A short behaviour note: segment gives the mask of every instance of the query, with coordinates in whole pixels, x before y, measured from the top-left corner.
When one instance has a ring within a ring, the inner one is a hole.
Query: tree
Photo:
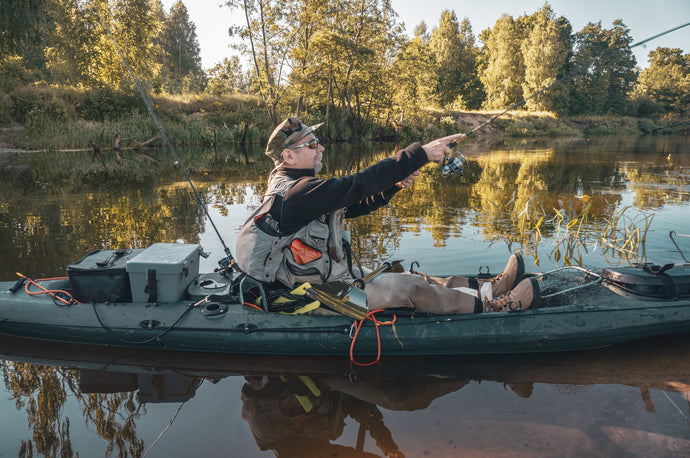
[[[96,8],[115,40],[120,51],[140,83],[156,88],[160,87],[160,75],[161,69],[160,49],[155,40],[163,29],[162,19],[164,15],[160,0],[118,0],[112,4],[106,0],[93,0],[91,5]],[[132,87],[131,79],[124,69],[121,59],[105,30],[99,27],[94,40],[92,70],[96,82],[118,89],[127,89]],[[99,22],[96,17],[93,22]]]
[[[249,76],[244,73],[238,56],[232,56],[229,58],[225,58],[208,71],[208,84],[205,86],[207,91],[212,93],[218,95],[228,92],[233,93],[247,93],[249,90]]]
[[[374,118],[390,112],[392,93],[390,76],[393,63],[402,35],[402,29],[395,24],[395,14],[388,0],[360,0],[353,2],[342,0],[326,2],[322,0],[297,0],[294,4],[285,3],[281,5],[289,18],[284,21],[285,61],[281,63],[281,70],[290,68],[291,72],[281,88],[281,95],[289,94],[297,100],[298,109],[320,108],[325,104],[326,122],[334,120],[337,126],[335,130],[338,138],[354,135],[361,136]],[[315,14],[299,14],[304,11],[309,11]],[[330,129],[324,129],[324,135],[328,135]],[[353,127],[355,132],[346,132]]]
[[[318,68],[314,46],[314,39],[323,23],[322,18],[328,14],[330,4],[324,0],[297,0],[292,4],[287,21],[288,27],[295,31],[289,53],[290,58],[287,63],[290,69],[289,80],[291,86],[290,91],[295,96],[296,102],[295,114],[300,117],[305,107],[305,100],[312,91],[311,87]]]
[[[463,74],[462,70],[463,62],[467,57],[465,44],[460,35],[459,24],[455,13],[447,9],[442,12],[438,27],[432,30],[429,41],[429,47],[435,58],[436,91],[441,106],[448,106],[461,95]]]
[[[522,42],[521,49],[524,60],[525,80],[522,86],[523,90],[523,97],[527,98],[553,83],[567,74],[567,66],[571,51],[572,42],[571,37],[571,27],[568,21],[563,17],[556,19],[553,11],[547,3],[543,8],[532,16],[532,29]],[[528,109],[538,111],[546,111],[565,112],[568,107],[568,91],[565,85],[556,85],[548,90],[528,100],[527,105]]]
[[[196,27],[190,20],[187,8],[181,0],[172,6],[165,18],[163,30],[160,37],[160,42],[162,54],[162,74],[163,86],[169,93],[179,93],[185,91],[197,91],[202,89],[204,81],[204,73],[201,67],[200,49],[196,33]]]
[[[460,70],[462,74],[461,87],[462,85],[461,93],[466,105],[467,109],[478,109],[480,108],[485,96],[484,88],[480,80],[478,71],[479,65],[478,59],[479,51],[476,45],[474,36],[470,22],[468,18],[464,18],[460,25],[460,34],[463,45],[464,51],[463,61]]]
[[[0,5],[0,59],[9,56],[21,56],[29,68],[44,69],[44,58],[43,54],[44,40],[44,28],[46,24],[46,15],[49,10],[46,0],[35,0],[31,1],[21,0],[1,0]]]
[[[661,104],[666,112],[673,112],[685,116],[690,110],[690,54],[684,54],[680,48],[665,48],[661,47],[649,52],[650,66],[641,72],[636,92],[649,96],[653,101]]]
[[[571,114],[602,114],[606,113],[619,114],[625,110],[630,91],[637,78],[636,61],[630,49],[631,39],[628,28],[619,20],[615,20],[612,29],[603,29],[600,22],[587,24],[575,37],[576,49],[573,60],[574,83],[570,110]]]
[[[429,36],[425,23],[421,22],[415,29],[413,38],[403,43],[396,57],[391,75],[393,79],[394,93],[394,105],[397,112],[396,116],[398,125],[407,117],[419,117],[423,115],[426,108],[436,103],[436,76],[428,69],[435,68],[436,62],[429,45]]]
[[[495,26],[491,30],[482,34],[484,45],[482,52],[482,71],[480,75],[486,94],[484,106],[489,109],[500,109],[522,99],[522,85],[524,81],[524,64],[521,48],[520,34],[515,21],[511,16],[505,14],[495,22]]]
[[[354,112],[360,122],[358,135],[363,134],[363,126],[371,117],[388,110],[392,101],[389,76],[402,34],[402,28],[396,25],[395,19],[396,15],[388,0],[359,0],[355,2],[339,0],[323,29],[329,31],[323,34],[319,56],[327,59],[328,65],[326,72],[331,90],[331,97],[339,107],[337,138],[343,138],[348,120]]]
[[[476,49],[470,23],[467,17],[459,24],[455,13],[449,10],[444,10],[441,15],[439,26],[432,31],[429,41],[429,46],[435,58],[434,72],[437,83],[436,92],[440,104],[445,107],[449,107],[453,104],[460,108],[466,108],[471,107],[478,108],[480,95],[478,91],[480,84],[476,75]]]
[[[229,32],[231,36],[236,35],[242,40],[236,47],[242,52],[249,55],[253,64],[253,73],[258,86],[259,93],[263,99],[269,115],[275,126],[280,122],[277,107],[284,93],[285,65],[293,31],[289,30],[286,23],[286,3],[268,0],[229,0],[224,4],[231,9],[240,9],[244,12],[245,21],[244,25],[230,27]]]
[[[47,44],[45,51],[47,68],[54,80],[63,83],[77,85],[88,85],[93,82],[92,67],[94,58],[93,47],[95,41],[94,26],[95,28],[94,16],[86,14],[79,0],[49,0],[51,20],[49,21],[50,25],[47,29]]]

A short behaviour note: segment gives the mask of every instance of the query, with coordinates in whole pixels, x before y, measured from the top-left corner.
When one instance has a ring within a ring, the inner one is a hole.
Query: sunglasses
[[[311,149],[315,149],[317,148],[319,144],[319,140],[318,138],[314,138],[314,139],[299,145],[297,145],[291,148],[292,149],[297,149],[301,147],[306,146],[310,148]]]

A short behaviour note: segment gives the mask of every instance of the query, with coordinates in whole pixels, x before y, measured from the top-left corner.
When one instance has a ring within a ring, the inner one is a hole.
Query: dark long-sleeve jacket
[[[291,169],[279,168],[275,173],[284,174],[296,180],[285,194],[284,198],[277,197],[269,212],[274,219],[278,222],[283,233],[290,233],[294,232],[320,216],[342,208],[346,209],[345,218],[351,218],[367,214],[387,204],[400,188],[395,184],[404,179],[428,162],[427,154],[417,142],[399,151],[392,157],[384,159],[360,172],[345,177],[324,179],[316,177],[313,170]]]

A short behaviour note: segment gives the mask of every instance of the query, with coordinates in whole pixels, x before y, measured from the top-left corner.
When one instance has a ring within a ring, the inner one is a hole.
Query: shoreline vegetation
[[[609,25],[591,21],[578,31],[546,2],[539,10],[516,17],[503,13],[492,27],[475,33],[469,18],[459,18],[453,9],[440,10],[438,24],[419,23],[408,36],[389,2],[379,0],[363,3],[340,0],[329,2],[225,2],[225,7],[240,12],[247,22],[232,25],[227,32],[238,39],[228,57],[210,69],[202,69],[197,31],[182,0],[166,11],[161,0],[103,0],[88,2],[69,0],[0,3],[0,39],[0,186],[12,189],[12,183],[31,189],[58,188],[61,184],[103,186],[169,179],[179,170],[169,153],[149,148],[164,145],[148,109],[138,91],[145,93],[187,171],[198,176],[249,176],[270,166],[260,151],[272,129],[287,116],[296,115],[307,125],[325,122],[318,135],[332,154],[344,155],[364,142],[374,155],[390,153],[392,149],[458,132],[468,132],[509,107],[514,108],[472,135],[472,142],[501,143],[593,138],[601,136],[689,133],[690,55],[679,48],[657,48],[649,51],[647,68],[640,68],[631,49],[650,40],[634,43],[629,28],[618,18]]]
[[[142,102],[135,100],[118,100],[112,96],[100,101],[92,99],[98,95],[47,88],[30,92],[23,108],[19,100],[15,101],[15,111],[21,112],[20,121],[0,118],[0,153],[88,150],[92,150],[92,144],[103,132],[105,140],[104,148],[111,146],[114,135],[118,132],[124,141],[128,139],[140,143],[160,133]],[[263,145],[273,128],[273,124],[267,115],[260,97],[244,94],[220,96],[191,94],[187,95],[159,95],[151,98],[154,110],[161,121],[165,131],[174,146]],[[553,112],[541,112],[516,109],[503,114],[477,131],[477,135],[503,138],[582,137],[614,135],[686,134],[690,131],[690,122],[680,122],[668,117],[638,117],[618,115],[591,115],[563,116]],[[428,140],[440,134],[470,131],[504,110],[443,110],[429,108],[425,117],[418,117],[403,123],[390,122],[380,125],[372,123],[360,133],[351,132],[344,138],[339,138],[333,120],[321,129],[323,139],[328,143],[387,142],[406,143]],[[326,121],[319,113],[310,114],[300,113],[307,123]],[[99,105],[99,121],[89,115],[90,105]],[[137,98],[133,95],[120,98]]]
[[[0,124],[0,182],[3,188],[43,189],[66,184],[73,189],[142,183],[175,177],[179,170],[166,148],[149,113],[139,107],[118,116],[100,121],[86,120],[78,115],[78,101],[71,112],[65,108],[65,102],[54,99],[23,125],[16,122]],[[185,97],[152,97],[154,109],[174,147],[184,150],[181,162],[193,177],[200,180],[235,176],[239,178],[262,176],[270,166],[264,159],[261,149],[272,129],[272,124],[266,115],[259,98],[245,95],[218,97],[192,95]],[[563,117],[553,113],[516,110],[504,114],[475,132],[467,142],[515,143],[559,138],[573,140],[622,135],[631,136],[688,134],[688,124],[671,124],[668,120],[619,116],[583,116]],[[385,144],[391,151],[417,141],[423,142],[449,133],[468,132],[502,111],[447,111],[429,110],[427,125],[370,126],[362,138],[334,139],[334,132],[323,131],[320,137],[332,147],[338,144]],[[318,116],[306,116],[319,122]]]

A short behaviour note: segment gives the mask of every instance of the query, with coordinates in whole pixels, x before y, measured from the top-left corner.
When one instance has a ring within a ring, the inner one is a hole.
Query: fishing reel
[[[459,156],[448,156],[444,158],[441,169],[441,173],[443,177],[447,177],[454,174],[459,174],[459,176],[463,176],[464,166],[467,162],[467,160],[461,153],[457,153]],[[457,145],[457,141],[452,141],[445,146],[451,149]]]
[[[441,169],[441,173],[443,177],[447,177],[454,174],[459,174],[459,176],[463,176],[464,166],[467,162],[467,160],[462,154],[458,153],[460,155],[455,157],[449,156],[444,158]]]

